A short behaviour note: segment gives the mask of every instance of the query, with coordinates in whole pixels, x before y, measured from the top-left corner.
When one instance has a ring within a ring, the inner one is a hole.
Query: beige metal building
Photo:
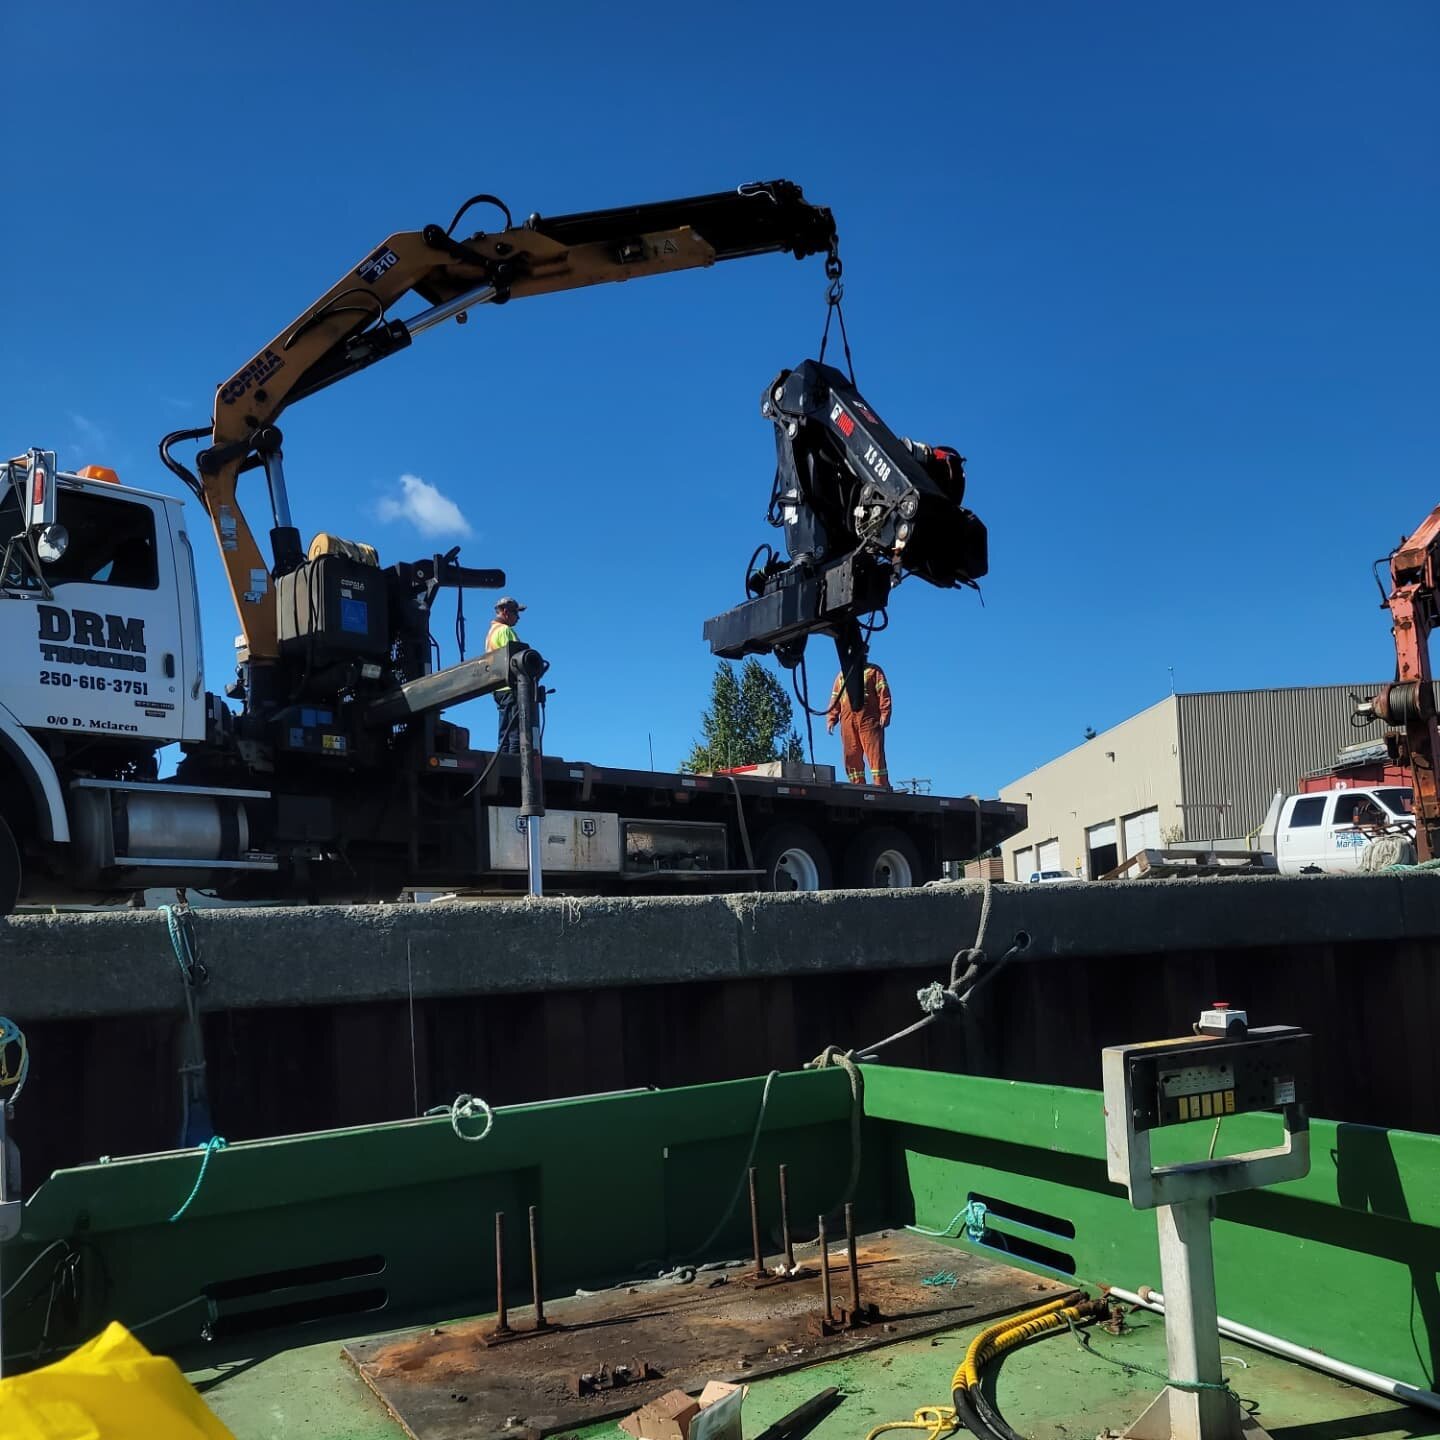
[[[1349,722],[1354,696],[1373,694],[1379,683],[1172,695],[1001,789],[999,798],[1028,805],[1029,828],[1003,845],[1005,879],[1023,881],[1035,870],[1067,870],[1086,878],[1097,878],[1137,851],[1179,841],[1245,835],[1259,826],[1276,788],[1292,792],[1300,777],[1332,764],[1339,749],[1358,735]]]

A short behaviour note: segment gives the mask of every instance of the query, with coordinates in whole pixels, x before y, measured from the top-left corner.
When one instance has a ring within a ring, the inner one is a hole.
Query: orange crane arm
[[[1398,729],[1387,738],[1393,757],[1411,770],[1414,793],[1417,859],[1424,862],[1440,855],[1440,784],[1437,780],[1437,764],[1440,760],[1440,710],[1430,663],[1429,636],[1440,620],[1440,510],[1439,506],[1389,557],[1391,589],[1381,604],[1390,611],[1396,656],[1396,680],[1357,706],[1356,718],[1361,724],[1377,718]]]
[[[535,214],[516,226],[502,203],[487,195],[468,200],[447,231],[437,225],[390,235],[218,388],[209,430],[177,432],[161,443],[162,458],[200,496],[214,527],[251,661],[276,657],[276,623],[271,580],[300,562],[299,540],[290,519],[277,419],[286,407],[404,348],[421,332],[452,318],[462,322],[475,307],[546,293],[712,265],[720,260],[767,253],[837,256],[835,228],[830,210],[807,203],[799,187],[783,179],[686,199],[544,219]],[[265,561],[236,491],[242,472],[263,467],[269,484],[273,513],[272,562]],[[452,233],[467,208],[480,201],[505,210],[506,228],[455,239]],[[210,442],[197,456],[198,479],[168,454],[171,442],[208,437]],[[404,319],[391,318],[390,309],[412,292],[428,307]]]

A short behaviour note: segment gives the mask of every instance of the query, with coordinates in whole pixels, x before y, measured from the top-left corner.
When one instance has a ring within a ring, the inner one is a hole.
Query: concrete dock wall
[[[920,1016],[915,990],[948,974],[951,955],[974,942],[984,896],[979,884],[909,892],[201,911],[193,918],[209,980],[200,993],[215,1128],[232,1139],[397,1118],[470,1090],[498,1104],[644,1085],[677,1085],[800,1065],[828,1045],[871,1044]],[[1301,1022],[1317,1035],[1315,1114],[1440,1132],[1434,1036],[1440,1013],[1440,876],[1395,877],[1247,878],[1042,887],[993,887],[985,947],[993,956],[1023,930],[1031,944],[966,1019],[942,1022],[884,1052],[887,1061],[1097,1087],[1103,1045],[1185,1032],[1202,1005],[1219,998],[1248,1008],[1255,1022]],[[162,916],[130,912],[18,917],[0,924],[0,1009],[27,1029],[34,1068],[14,1126],[25,1153],[28,1187],[59,1163],[171,1147],[178,1136],[182,983]]]

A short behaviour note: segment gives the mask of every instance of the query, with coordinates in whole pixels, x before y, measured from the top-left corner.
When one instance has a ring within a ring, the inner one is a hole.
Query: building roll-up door
[[[1117,822],[1109,821],[1086,828],[1087,871],[1089,879],[1097,879],[1116,867],[1118,860],[1117,836]]]
[[[1014,879],[1018,882],[1027,882],[1034,869],[1034,847],[1027,847],[1014,852]]]
[[[1061,866],[1061,858],[1060,843],[1058,839],[1052,839],[1041,843],[1037,848],[1037,868],[1040,872],[1059,870]]]
[[[1127,858],[1136,855],[1140,850],[1161,848],[1161,839],[1158,809],[1153,808],[1123,818],[1124,851]]]

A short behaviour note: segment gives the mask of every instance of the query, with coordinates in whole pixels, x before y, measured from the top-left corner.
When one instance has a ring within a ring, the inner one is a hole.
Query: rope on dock
[[[1029,948],[1032,939],[1026,930],[1017,931],[1011,944],[997,960],[989,962],[982,944],[988,926],[992,883],[986,878],[975,943],[952,956],[949,984],[933,982],[916,992],[921,1018],[891,1035],[868,1046],[844,1051],[832,1045],[805,1068],[819,1068],[834,1061],[826,1057],[842,1055],[847,1059],[865,1061],[875,1058],[879,1051],[922,1030],[946,1014],[963,1011],[977,994],[1014,958]]]

